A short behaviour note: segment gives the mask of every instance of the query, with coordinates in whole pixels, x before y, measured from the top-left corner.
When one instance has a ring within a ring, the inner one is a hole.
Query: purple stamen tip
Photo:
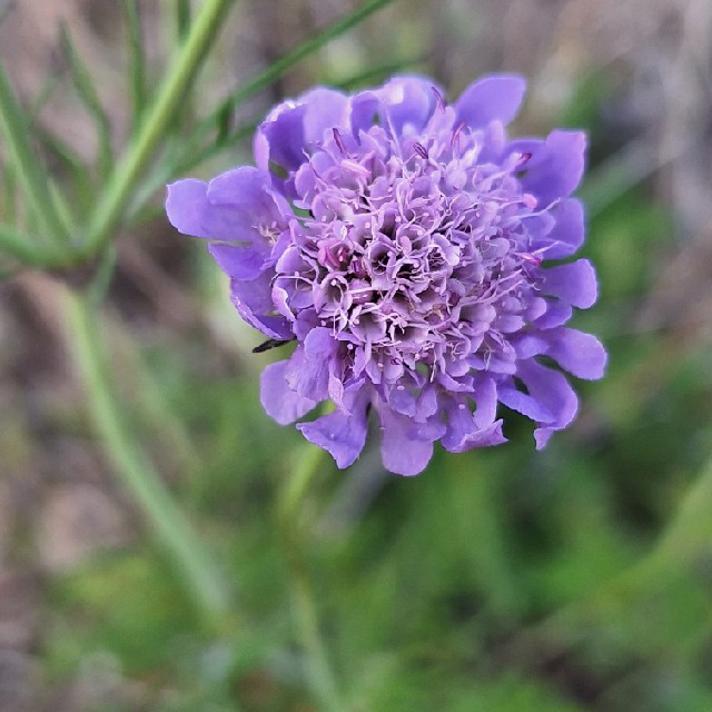
[[[444,98],[442,94],[437,87],[431,85],[431,90],[435,98],[437,107],[441,111],[445,111],[446,106]]]
[[[424,159],[428,159],[428,152],[426,148],[419,142],[415,142],[413,147],[416,152],[420,156]]]
[[[347,155],[347,151],[340,132],[338,128],[333,128],[332,131],[334,140],[343,156]]]

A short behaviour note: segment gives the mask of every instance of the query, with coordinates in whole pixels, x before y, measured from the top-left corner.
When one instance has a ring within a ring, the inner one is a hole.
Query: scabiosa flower
[[[171,222],[181,233],[209,240],[209,251],[230,278],[232,301],[243,318],[275,344],[297,342],[291,357],[265,367],[261,380],[261,400],[266,412],[282,425],[301,419],[326,399],[333,404],[332,412],[296,426],[308,440],[327,450],[341,468],[352,465],[366,444],[368,412],[373,408],[380,423],[382,460],[389,471],[409,476],[423,471],[438,440],[451,453],[505,442],[497,412],[499,403],[534,420],[536,448],[543,448],[553,433],[568,426],[577,414],[577,397],[562,370],[586,380],[602,377],[607,354],[596,337],[565,326],[574,308],[589,308],[597,299],[596,275],[588,259],[560,262],[577,251],[585,238],[582,203],[570,196],[582,178],[586,139],[582,132],[555,130],[546,139],[509,140],[504,127],[515,117],[526,88],[522,77],[487,76],[468,87],[454,105],[447,105],[440,89],[427,79],[397,76],[379,88],[350,95],[320,87],[274,108],[256,132],[254,150],[257,167],[239,167],[206,182],[189,179],[169,185],[166,209]]]

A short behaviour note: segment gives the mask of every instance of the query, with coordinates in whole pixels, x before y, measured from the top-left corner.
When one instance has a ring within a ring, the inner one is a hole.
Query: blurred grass
[[[589,198],[590,230],[585,252],[598,266],[602,300],[591,312],[577,316],[577,325],[601,335],[611,354],[608,377],[601,383],[579,385],[583,409],[578,426],[557,436],[544,453],[534,453],[529,424],[511,413],[507,447],[455,456],[440,453],[419,479],[375,478],[368,451],[350,473],[326,465],[306,502],[305,561],[330,659],[352,710],[396,712],[537,712],[583,710],[642,712],[704,712],[712,708],[712,575],[710,549],[699,552],[689,569],[669,576],[660,571],[648,589],[606,600],[605,605],[575,608],[635,564],[649,552],[711,455],[709,350],[701,339],[680,337],[668,323],[640,328],[634,318],[652,287],[662,259],[673,250],[674,215],[650,182],[658,157],[621,161],[621,146],[612,145],[603,110],[617,84],[611,72],[592,71],[581,79],[560,112],[561,124],[587,127],[592,140],[590,174],[582,193]],[[33,653],[47,685],[69,685],[96,656],[109,655],[124,686],[138,685],[140,701],[102,701],[93,710],[316,710],[291,620],[290,568],[275,516],[275,493],[291,474],[291,456],[303,443],[295,430],[278,428],[259,408],[256,373],[269,356],[246,355],[244,340],[209,258],[195,245],[178,273],[209,326],[192,324],[177,332],[161,324],[154,335],[130,323],[117,373],[132,372],[138,385],[126,407],[152,454],[172,475],[177,500],[200,524],[199,531],[236,584],[239,613],[209,634],[161,551],[145,536],[49,578],[42,614],[46,623]],[[352,477],[371,482],[337,528],[324,516]],[[139,63],[137,54],[133,66],[134,103],[143,105]],[[121,273],[108,294],[110,304],[122,309]],[[234,161],[233,145],[225,143],[212,157],[219,162]],[[570,604],[578,613],[567,622],[555,613]],[[366,63],[354,77],[369,77],[373,71]],[[329,67],[330,76],[349,76],[338,67]],[[403,55],[419,61],[421,47]],[[280,74],[292,68],[289,60],[278,67]],[[227,351],[227,366],[214,353]],[[387,56],[377,73],[392,66]]]

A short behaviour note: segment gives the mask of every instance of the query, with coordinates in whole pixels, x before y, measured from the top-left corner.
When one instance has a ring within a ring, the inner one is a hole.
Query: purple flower
[[[584,380],[602,377],[607,353],[596,337],[565,326],[575,308],[589,308],[597,299],[596,273],[587,259],[560,262],[575,253],[584,241],[584,214],[580,201],[570,196],[582,178],[586,140],[582,132],[555,130],[546,139],[509,140],[504,127],[515,117],[526,89],[522,77],[502,75],[483,78],[469,86],[454,105],[446,105],[442,92],[425,78],[396,77],[381,87],[351,95],[320,87],[272,109],[253,140],[257,167],[239,167],[209,181],[181,180],[169,186],[166,209],[171,222],[181,233],[208,239],[210,252],[231,280],[232,300],[244,320],[276,342],[296,341],[291,358],[266,366],[261,378],[263,408],[280,424],[293,423],[329,399],[334,411],[297,426],[308,440],[327,450],[342,469],[354,463],[365,445],[369,410],[379,416],[383,465],[395,474],[414,475],[425,469],[437,440],[451,453],[503,443],[502,420],[496,417],[499,403],[534,420],[536,447],[543,448],[553,433],[569,425],[577,413],[578,399],[562,370]]]

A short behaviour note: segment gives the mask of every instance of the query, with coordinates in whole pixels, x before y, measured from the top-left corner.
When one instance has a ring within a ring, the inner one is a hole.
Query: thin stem
[[[306,670],[309,684],[322,709],[332,712],[342,712],[347,708],[342,700],[320,631],[317,609],[304,551],[304,533],[302,525],[303,507],[310,486],[321,471],[324,460],[324,451],[311,445],[304,448],[293,476],[287,481],[279,498],[277,514],[290,572],[291,596],[295,622],[300,642],[306,655]]]
[[[224,619],[229,610],[228,595],[223,581],[199,537],[174,502],[162,481],[125,422],[117,396],[114,392],[109,363],[98,324],[98,315],[87,298],[72,292],[66,292],[66,315],[68,335],[83,383],[97,432],[109,458],[127,490],[140,507],[158,539],[173,559],[199,609],[209,624],[217,624]]]
[[[135,133],[140,125],[145,106],[146,92],[146,84],[145,59],[143,45],[141,17],[137,0],[124,0],[124,8],[127,25],[127,36],[129,51],[129,74],[132,104],[132,113],[133,129]]]
[[[327,81],[326,84],[346,90],[352,90],[376,82],[382,81],[384,77],[387,77],[406,68],[423,64],[428,60],[426,55],[421,54],[412,57],[379,65],[374,67],[370,67],[352,76],[342,79],[331,81]]]
[[[45,174],[32,150],[28,133],[28,121],[15,96],[7,76],[0,64],[0,128],[4,132],[12,164],[18,181],[25,193],[33,212],[40,221],[47,234],[57,245],[65,245],[67,238],[60,219],[49,196]]]
[[[98,142],[98,162],[100,175],[104,178],[109,175],[113,162],[111,143],[111,126],[109,118],[101,103],[92,75],[75,46],[66,23],[61,23],[60,28],[60,35],[65,54],[69,63],[71,79],[78,96],[95,124]]]
[[[176,42],[177,45],[183,42],[185,35],[186,35],[191,22],[191,13],[190,0],[173,0]]]
[[[206,130],[219,124],[221,118],[233,111],[238,105],[270,85],[288,71],[298,62],[361,22],[367,17],[391,2],[393,0],[368,0],[352,13],[334,23],[301,44],[274,62],[266,69],[225,99],[217,108],[201,121],[196,130],[199,135]]]
[[[201,10],[194,23],[187,38],[161,87],[154,103],[147,113],[135,140],[116,167],[109,184],[91,219],[85,247],[90,254],[100,249],[111,237],[121,218],[123,209],[130,198],[136,181],[146,167],[164,136],[167,127],[173,120],[187,88],[204,60],[208,48],[220,27],[222,18],[233,3],[229,0],[205,0]]]
[[[39,252],[36,245],[37,240],[23,233],[18,231],[10,225],[0,224],[0,253],[4,253],[24,264],[32,266],[44,266],[48,260],[48,256],[45,250]]]
[[[0,198],[3,198],[1,217],[11,226],[15,224],[17,215],[16,196],[16,182],[14,170],[10,163],[6,162],[0,174],[2,177],[2,182],[0,185]]]

